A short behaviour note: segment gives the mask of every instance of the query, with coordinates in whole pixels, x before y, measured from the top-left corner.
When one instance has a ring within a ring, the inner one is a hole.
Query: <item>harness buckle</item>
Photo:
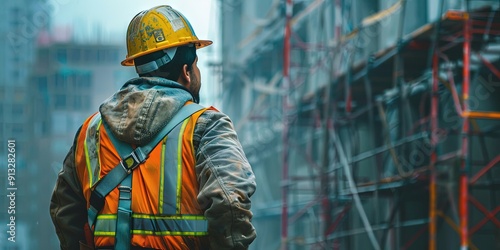
[[[131,187],[127,186],[120,186],[118,187],[119,191],[119,199],[122,200],[131,200]]]
[[[145,154],[142,152],[141,148],[136,148],[135,150],[131,152],[131,154],[120,161],[121,166],[122,166],[129,175],[132,171],[134,169],[142,163],[146,158]]]

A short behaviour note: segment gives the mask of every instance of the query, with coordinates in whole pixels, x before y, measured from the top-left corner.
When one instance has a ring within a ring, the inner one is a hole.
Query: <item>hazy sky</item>
[[[53,27],[62,26],[69,26],[73,28],[75,38],[80,41],[95,41],[97,33],[101,38],[99,39],[109,42],[117,43],[124,41],[126,29],[131,19],[140,11],[159,5],[170,5],[185,15],[190,21],[197,35],[201,39],[215,39],[216,25],[214,14],[216,10],[215,0],[148,0],[146,1],[134,0],[51,0],[57,6],[53,14]]]
[[[149,0],[145,1],[137,0],[50,0],[54,5],[52,15],[52,33],[64,32],[65,28],[71,27],[74,40],[80,43],[109,43],[126,46],[125,36],[128,25],[134,16],[142,10],[146,10],[159,5],[169,5],[180,12],[189,20],[199,39],[206,39],[215,41],[213,45],[199,50],[197,53],[200,59],[198,65],[201,71],[202,82],[201,97],[202,103],[206,105],[214,105],[217,101],[217,91],[212,87],[216,86],[214,82],[213,74],[207,66],[209,62],[217,60],[218,57],[216,51],[220,49],[217,39],[218,22],[217,13],[218,13],[216,0]]]

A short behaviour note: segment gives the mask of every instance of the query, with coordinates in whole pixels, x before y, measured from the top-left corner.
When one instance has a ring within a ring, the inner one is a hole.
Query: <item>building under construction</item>
[[[232,118],[257,177],[258,188],[253,200],[254,221],[258,234],[252,249],[500,249],[500,170],[497,166],[500,159],[500,30],[499,1],[433,0],[264,0],[245,1],[220,0],[222,56],[220,76],[224,111]]]

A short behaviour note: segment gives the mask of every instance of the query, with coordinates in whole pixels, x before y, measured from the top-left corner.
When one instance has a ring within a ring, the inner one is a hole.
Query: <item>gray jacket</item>
[[[195,151],[196,167],[199,184],[198,202],[203,209],[208,222],[208,231],[212,249],[245,249],[257,236],[251,221],[252,216],[250,198],[256,190],[255,177],[242,149],[231,121],[225,114],[208,109],[199,118],[195,128],[193,142]],[[151,140],[182,106],[188,101],[193,99],[190,93],[177,83],[166,79],[153,77],[147,78],[143,77],[130,80],[121,89],[102,104],[100,110],[103,119],[117,138],[128,143],[141,146]],[[65,160],[54,189],[50,206],[50,212],[62,249],[79,249],[78,242],[84,240],[84,225],[87,220],[86,202],[77,176],[74,156],[76,143],[74,143]]]

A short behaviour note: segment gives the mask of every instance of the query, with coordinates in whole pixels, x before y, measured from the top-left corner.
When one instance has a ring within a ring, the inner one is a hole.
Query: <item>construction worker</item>
[[[187,19],[179,12],[169,6],[158,6],[139,13],[130,22],[127,32],[127,45],[128,55],[121,65],[134,66],[140,77],[127,81],[119,91],[102,103],[98,112],[87,119],[77,133],[72,147],[65,160],[52,195],[50,212],[62,249],[246,249],[257,236],[251,221],[252,217],[250,199],[256,188],[255,178],[229,118],[212,107],[206,108],[199,105],[200,75],[196,50],[209,45],[211,41],[198,39]]]

